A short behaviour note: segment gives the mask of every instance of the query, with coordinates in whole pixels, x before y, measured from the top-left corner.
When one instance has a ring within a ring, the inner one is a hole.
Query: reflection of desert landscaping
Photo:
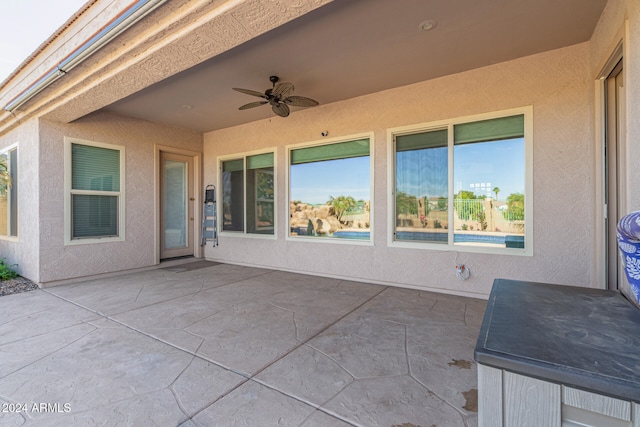
[[[325,204],[317,205],[296,201],[290,202],[290,231],[292,236],[340,237],[347,238],[368,239],[370,230],[370,208],[369,201],[356,201],[352,196],[339,196],[330,198]]]
[[[505,202],[489,197],[480,196],[468,191],[459,191],[454,198],[454,243],[491,245],[520,248],[524,247],[524,195],[520,193],[510,194]],[[447,197],[418,197],[401,192],[396,195],[396,240],[443,242],[447,244],[449,224]]]

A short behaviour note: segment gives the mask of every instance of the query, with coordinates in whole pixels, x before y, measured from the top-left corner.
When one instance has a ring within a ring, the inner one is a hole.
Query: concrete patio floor
[[[477,375],[472,353],[487,302],[481,300],[262,269],[199,261],[187,264],[0,297],[0,426],[79,426],[365,426],[404,427],[477,426]]]

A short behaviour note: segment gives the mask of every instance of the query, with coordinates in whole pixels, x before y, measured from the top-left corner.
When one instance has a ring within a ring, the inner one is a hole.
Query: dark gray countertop
[[[478,363],[597,393],[632,401],[640,402],[640,311],[620,294],[614,291],[500,279],[495,279],[475,350],[475,359]]]

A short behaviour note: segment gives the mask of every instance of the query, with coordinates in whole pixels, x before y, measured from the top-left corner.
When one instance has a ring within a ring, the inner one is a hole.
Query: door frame
[[[202,153],[168,146],[154,144],[154,243],[153,241],[155,265],[160,264],[161,242],[161,193],[161,153],[173,154],[191,157],[193,161],[193,187],[194,207],[193,211],[194,225],[193,237],[194,241],[194,251],[193,256],[196,258],[201,258],[203,254],[202,248],[199,243],[201,239],[201,231],[202,213],[200,208],[202,204]]]
[[[607,175],[608,168],[605,164],[606,160],[605,152],[608,136],[607,111],[607,88],[608,78],[621,61],[627,56],[625,38],[623,37],[618,43],[607,60],[603,64],[595,82],[596,114],[595,127],[596,149],[596,176],[600,178],[595,180],[595,206],[594,243],[596,262],[594,262],[594,276],[595,280],[594,287],[604,289],[609,288],[609,269],[610,262],[609,231],[607,227],[608,220],[607,197]],[[624,209],[624,197],[621,196],[619,208]],[[621,151],[625,151],[624,141],[621,141],[622,146],[617,148]],[[625,176],[623,170],[618,170],[619,175]],[[625,122],[626,117],[620,119]],[[622,195],[619,188],[618,194]],[[622,95],[626,101],[626,96]]]

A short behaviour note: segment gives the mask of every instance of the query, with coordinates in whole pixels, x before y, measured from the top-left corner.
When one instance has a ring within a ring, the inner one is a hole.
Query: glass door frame
[[[186,255],[201,258],[205,252],[199,243],[201,238],[202,204],[203,197],[202,182],[202,153],[194,151],[159,145],[154,145],[154,213],[153,217],[154,221],[154,256],[156,265],[160,263],[164,258],[162,251],[162,221],[161,217],[162,213],[162,182],[161,184],[163,163],[162,160],[163,154],[183,156],[191,158],[192,162],[191,175],[192,179],[192,183],[190,195],[190,203],[193,207],[190,221],[193,225],[193,231],[190,237],[193,242],[192,252]]]

